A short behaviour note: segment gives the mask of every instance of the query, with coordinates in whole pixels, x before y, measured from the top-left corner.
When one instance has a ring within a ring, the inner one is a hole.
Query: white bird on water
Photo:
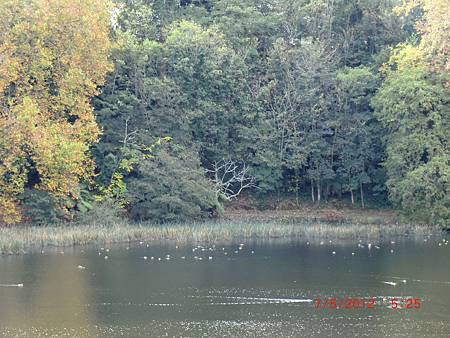
[[[383,281],[384,284],[387,284],[392,286],[396,286],[398,284],[395,282]]]
[[[82,270],[86,269],[84,266],[80,265],[78,265],[77,268]]]

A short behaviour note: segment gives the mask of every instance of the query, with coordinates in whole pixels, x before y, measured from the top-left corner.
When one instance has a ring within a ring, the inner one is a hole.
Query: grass
[[[436,233],[441,229],[437,227],[430,227],[406,225],[336,224],[317,222],[285,222],[265,221],[247,222],[224,221],[220,222],[209,222],[193,224],[179,224],[161,225],[139,224],[83,225],[37,226],[29,226],[7,227],[0,228],[0,254],[12,254],[23,253],[29,250],[51,246],[75,246],[93,244],[104,244],[143,241],[149,242],[153,241],[172,240],[182,243],[195,242],[220,242],[238,240],[283,238],[326,239],[349,239],[358,238],[377,239],[408,234],[425,235]]]

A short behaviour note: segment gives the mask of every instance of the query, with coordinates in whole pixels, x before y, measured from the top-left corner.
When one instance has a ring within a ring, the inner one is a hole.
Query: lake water
[[[366,242],[317,242],[277,241],[237,243],[199,248],[194,245],[177,246],[174,242],[159,244],[136,244],[130,247],[121,246],[66,249],[15,256],[0,256],[0,337],[11,337],[167,337],[426,337],[450,337],[450,245],[445,245],[440,238],[418,238],[389,240],[371,243],[370,249]]]

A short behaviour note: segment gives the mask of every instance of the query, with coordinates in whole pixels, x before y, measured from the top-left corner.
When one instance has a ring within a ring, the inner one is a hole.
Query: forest
[[[109,216],[157,223],[220,218],[228,202],[246,196],[282,199],[287,196],[319,205],[332,200],[342,200],[356,208],[391,208],[422,224],[450,225],[450,90],[449,74],[450,2],[446,0],[118,0],[0,0],[0,225],[27,223],[46,224],[62,222],[101,220]]]

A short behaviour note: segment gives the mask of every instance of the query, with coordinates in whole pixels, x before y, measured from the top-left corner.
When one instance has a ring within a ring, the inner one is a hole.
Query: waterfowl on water
[[[383,281],[384,284],[387,284],[392,286],[396,286],[398,284],[395,282]]]

